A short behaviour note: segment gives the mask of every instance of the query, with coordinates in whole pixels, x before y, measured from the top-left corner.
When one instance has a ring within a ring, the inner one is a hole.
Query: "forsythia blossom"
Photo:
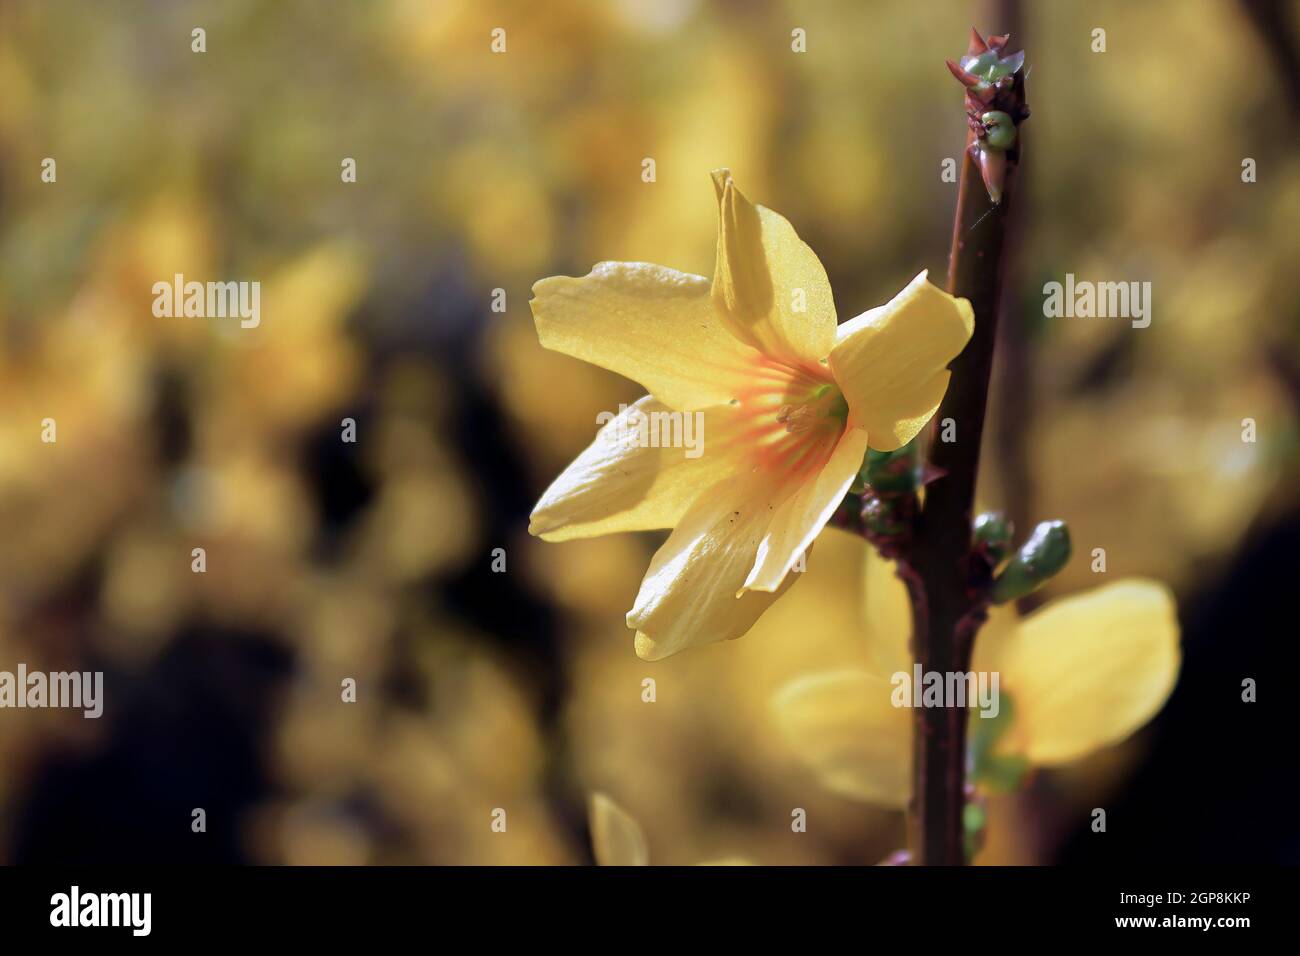
[[[672,528],[672,534],[655,555],[627,619],[639,656],[653,661],[690,646],[742,636],[793,579],[790,572],[831,516],[858,472],[867,447],[890,451],[909,441],[931,419],[948,385],[947,366],[973,334],[970,303],[944,293],[919,275],[891,301],[838,326],[826,270],[785,218],[745,198],[724,169],[713,173],[719,209],[716,267],[712,280],[645,263],[599,263],[585,278],[551,277],[534,284],[532,306],[541,345],[624,374],[650,393],[604,427],[598,437],[550,486],[532,514],[529,532],[554,541],[620,531]],[[639,443],[624,416],[702,412],[704,452],[693,458],[661,443]]]
[[[1022,619],[1011,606],[990,608],[989,619],[976,638],[973,672],[1000,675],[1004,710],[1011,722],[997,741],[998,756],[1045,768],[1072,762],[1132,735],[1161,709],[1175,685],[1180,665],[1179,632],[1174,597],[1164,585],[1148,579],[1129,578],[1052,601]],[[793,749],[828,789],[876,804],[903,807],[911,791],[914,719],[911,710],[893,705],[891,676],[911,671],[909,601],[889,562],[869,553],[866,594],[868,668],[809,675],[786,686],[774,698],[775,715]],[[974,711],[969,723],[973,735],[981,729],[982,719]]]

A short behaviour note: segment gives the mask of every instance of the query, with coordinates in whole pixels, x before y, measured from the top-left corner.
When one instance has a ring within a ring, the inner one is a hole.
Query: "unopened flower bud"
[[[879,495],[913,493],[922,483],[922,471],[917,444],[913,441],[893,451],[883,452],[872,449],[868,450],[864,464],[863,472],[868,486]]]
[[[1003,561],[1009,552],[1014,532],[1014,525],[1002,512],[984,512],[977,517],[973,524],[973,542],[975,550],[985,556],[990,567],[995,567]]]
[[[984,131],[984,139],[989,147],[1002,150],[1010,149],[1015,143],[1017,135],[1016,127],[1010,115],[1001,111],[990,111],[983,114],[980,118]]]
[[[1068,561],[1071,551],[1071,545],[1067,525],[1061,521],[1041,522],[999,575],[994,580],[990,596],[993,603],[1003,604],[1031,593],[1060,571]]]
[[[1000,204],[1006,179],[1007,161],[1007,155],[1004,150],[987,147],[981,144],[977,146],[977,159],[984,184],[990,201],[995,205]]]

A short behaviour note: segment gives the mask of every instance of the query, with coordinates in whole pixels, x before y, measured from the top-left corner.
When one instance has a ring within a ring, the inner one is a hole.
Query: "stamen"
[[[801,432],[812,428],[818,417],[814,407],[810,405],[802,405],[794,406],[787,404],[781,407],[776,416],[776,421],[785,424],[787,433]]]

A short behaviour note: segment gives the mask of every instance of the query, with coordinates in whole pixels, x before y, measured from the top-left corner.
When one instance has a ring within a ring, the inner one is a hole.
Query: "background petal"
[[[865,544],[864,581],[861,599],[869,665],[873,673],[886,678],[897,671],[910,671],[912,664],[910,641],[912,627],[911,606],[905,585],[895,574],[896,563],[880,556],[875,547]]]
[[[1174,599],[1167,586],[1144,579],[1127,579],[1051,603],[1025,618],[1003,649],[1000,664],[1003,686],[1014,697],[1016,709],[1011,741],[1034,763],[1044,765],[1066,763],[1129,736],[1158,712],[1174,687],[1180,663],[1179,630]]]
[[[884,806],[902,807],[909,799],[912,756],[912,710],[892,706],[890,699],[893,689],[888,679],[857,671],[840,671],[809,676],[792,682],[774,696],[773,707],[777,723],[801,761],[813,771],[824,786],[837,793]]]
[[[645,866],[649,863],[647,846],[642,830],[634,818],[603,793],[594,793],[590,800],[590,823],[594,855],[597,864],[603,866]]]

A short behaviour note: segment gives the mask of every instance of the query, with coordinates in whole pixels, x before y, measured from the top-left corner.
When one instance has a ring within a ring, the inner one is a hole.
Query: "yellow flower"
[[[963,349],[974,328],[970,305],[928,284],[924,271],[890,302],[838,326],[829,283],[820,261],[783,217],[744,198],[725,169],[713,174],[720,209],[716,265],[713,281],[652,264],[602,262],[583,278],[553,277],[536,282],[532,307],[542,345],[633,378],[650,393],[606,424],[595,440],[548,488],[532,514],[529,532],[556,541],[621,531],[675,529],[653,558],[628,619],[639,657],[654,661],[695,645],[742,636],[793,579],[789,573],[829,519],[857,473],[867,446],[887,451],[908,442],[932,417],[948,385],[947,364]],[[668,422],[683,435],[684,415],[702,429],[702,452],[693,456],[654,439],[644,422]]]
[[[621,807],[603,793],[591,794],[589,805],[589,816],[594,857],[598,866],[648,866],[648,850],[643,831],[637,821]]]
[[[972,669],[998,675],[1003,704],[1011,703],[1010,724],[997,742],[997,756],[1023,758],[1029,765],[1050,767],[1071,762],[1130,736],[1159,711],[1174,687],[1180,664],[1179,631],[1173,595],[1159,582],[1132,577],[1056,600],[1021,619],[1011,608],[994,608],[977,638]],[[797,754],[830,790],[878,804],[903,807],[910,793],[914,714],[909,708],[893,706],[891,676],[900,671],[911,675],[905,589],[892,574],[892,565],[873,553],[868,557],[867,586],[869,671],[844,670],[802,678],[780,690],[773,701],[777,719]],[[974,712],[970,719],[972,733],[984,719]]]
[[[595,861],[598,866],[649,866],[649,854],[643,830],[635,818],[605,794],[593,793],[589,801],[589,820]],[[748,859],[741,857],[727,857],[696,864],[702,866],[745,866],[752,865]]]

